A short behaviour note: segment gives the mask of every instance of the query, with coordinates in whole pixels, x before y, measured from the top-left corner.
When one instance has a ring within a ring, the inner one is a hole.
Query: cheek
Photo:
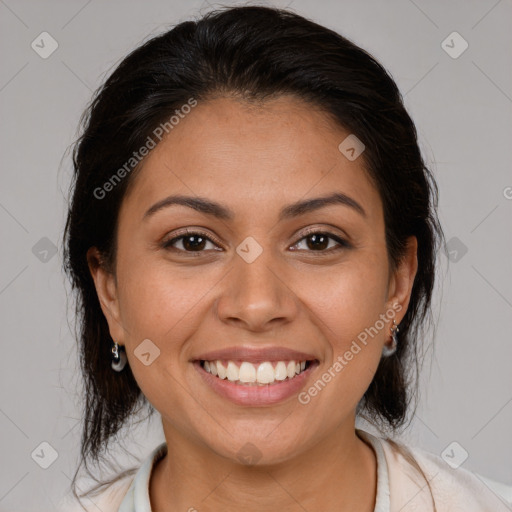
[[[387,275],[382,266],[369,261],[369,264],[348,265],[344,268],[332,272],[322,288],[316,287],[315,295],[316,299],[316,308],[322,318],[332,330],[331,334],[336,337],[335,344],[341,349],[362,331],[371,326],[379,319],[379,315],[384,312],[387,290]],[[312,285],[311,290],[315,289]]]
[[[212,288],[199,272],[193,274],[188,272],[188,278],[184,278],[180,271],[175,269],[171,270],[169,263],[147,258],[130,261],[125,266],[119,269],[119,282],[123,282],[123,286],[120,292],[122,322],[132,343],[147,338],[154,340],[156,344],[165,343],[167,347],[170,340],[177,339],[176,331],[183,331],[183,325],[190,325],[197,316],[196,308],[201,309],[201,298],[205,299],[205,290]]]
[[[126,335],[126,345],[129,364],[136,380],[143,393],[158,411],[184,410],[188,397],[175,391],[184,387],[182,374],[185,355],[182,348],[198,329],[205,316],[204,308],[207,298],[204,293],[212,287],[198,271],[193,278],[185,278],[176,270],[170,271],[169,262],[161,262],[142,257],[128,260],[118,267],[119,282],[124,284],[120,290],[121,316]],[[144,361],[144,353],[150,353]]]
[[[366,264],[361,257],[357,264],[349,265],[332,274],[322,287],[316,287],[315,295],[316,299],[315,308],[320,320],[319,325],[329,344],[330,357],[322,373],[327,373],[324,380],[332,381],[335,385],[330,385],[325,397],[329,396],[337,403],[343,403],[350,407],[355,406],[371,383],[381,357],[382,343],[386,338],[387,332],[386,325],[379,316],[386,312],[387,282],[387,270],[373,258],[368,258]]]

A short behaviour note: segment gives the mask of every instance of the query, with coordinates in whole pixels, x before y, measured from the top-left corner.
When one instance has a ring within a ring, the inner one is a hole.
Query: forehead
[[[167,195],[179,193],[191,196],[195,195],[219,200],[235,211],[250,208],[257,211],[277,209],[300,198],[315,197],[336,191],[349,195],[360,203],[364,202],[370,216],[380,214],[380,199],[364,168],[364,160],[360,157],[352,161],[346,158],[337,147],[351,134],[319,109],[294,97],[284,96],[257,104],[250,104],[244,101],[230,98],[219,98],[199,103],[187,114],[182,116],[179,121],[145,159],[139,172],[134,176],[122,208],[142,217],[147,208]]]

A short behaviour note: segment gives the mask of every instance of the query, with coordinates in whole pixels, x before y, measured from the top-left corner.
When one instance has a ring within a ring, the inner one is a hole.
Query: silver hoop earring
[[[114,342],[114,346],[112,348],[112,361],[111,365],[113,370],[119,372],[123,370],[127,362],[127,357],[125,351],[121,349],[117,342]]]
[[[393,325],[391,328],[391,346],[384,345],[383,349],[382,354],[384,357],[388,357],[395,353],[397,348],[397,333],[399,332],[399,328],[398,325],[394,319],[393,321]]]

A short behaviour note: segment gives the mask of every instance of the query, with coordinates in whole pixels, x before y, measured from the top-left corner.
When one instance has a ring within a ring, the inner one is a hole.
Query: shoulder
[[[150,506],[148,492],[150,478],[155,462],[167,453],[167,446],[165,441],[153,449],[139,467],[134,467],[121,473],[115,481],[102,490],[94,494],[90,493],[82,499],[83,508],[74,497],[67,496],[57,512],[118,512],[122,511],[126,512],[139,511],[150,511]]]
[[[96,494],[91,494],[87,497],[81,498],[82,506],[73,496],[68,495],[61,500],[58,508],[58,512],[98,512],[98,510],[105,512],[117,512],[135,477],[134,473],[125,476]]]
[[[506,512],[512,510],[512,487],[493,481],[459,466],[455,468],[451,467],[442,457],[418,447],[413,447],[387,439],[380,439],[388,466],[391,509],[403,512],[434,510],[434,502],[437,512],[487,512],[491,510],[495,512]]]

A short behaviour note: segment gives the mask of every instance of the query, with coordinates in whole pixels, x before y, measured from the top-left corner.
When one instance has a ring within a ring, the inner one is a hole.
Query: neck
[[[357,436],[353,424],[348,428],[343,426],[311,448],[293,457],[274,464],[249,466],[224,457],[179,435],[176,431],[164,427],[168,449],[167,455],[156,464],[151,477],[149,493],[153,512],[169,512],[198,509],[221,510],[243,510],[248,512],[275,511],[291,512],[301,510],[347,511],[374,512],[377,481],[377,465],[374,450]]]

